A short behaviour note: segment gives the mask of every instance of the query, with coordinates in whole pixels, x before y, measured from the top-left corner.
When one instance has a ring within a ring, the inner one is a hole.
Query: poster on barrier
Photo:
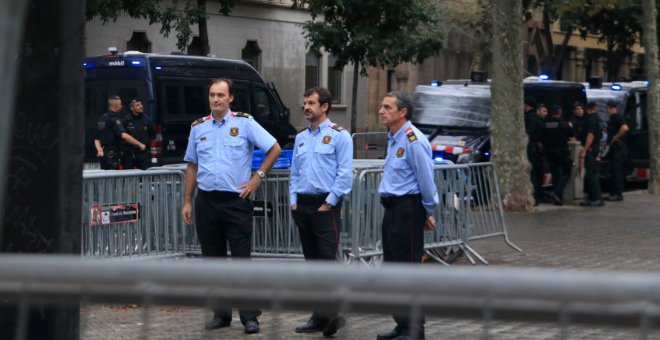
[[[90,211],[90,220],[89,225],[92,226],[120,223],[135,222],[139,220],[139,203],[128,203],[126,204],[120,204],[102,205],[96,204],[91,206]]]

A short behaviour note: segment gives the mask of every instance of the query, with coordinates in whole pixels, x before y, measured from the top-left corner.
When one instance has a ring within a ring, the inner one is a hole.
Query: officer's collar
[[[317,131],[319,131],[327,127],[331,124],[331,122],[329,118],[325,118],[327,119],[320,123],[317,129]],[[313,130],[311,124],[309,125],[308,126],[308,131],[313,132],[317,132]]]
[[[219,120],[218,120],[212,112],[211,113],[210,115],[212,119],[214,124],[217,124],[222,125],[225,121],[229,120],[228,119],[231,115],[231,111],[232,110],[228,109],[223,118]]]
[[[408,120],[407,122],[403,124],[399,130],[394,134],[393,135],[391,131],[388,131],[388,135],[391,139],[396,140],[400,138],[405,132],[408,128],[412,126],[412,122]]]

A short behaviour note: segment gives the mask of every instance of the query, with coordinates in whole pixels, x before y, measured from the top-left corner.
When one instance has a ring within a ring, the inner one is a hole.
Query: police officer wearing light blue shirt
[[[384,261],[389,262],[421,263],[424,247],[424,229],[433,230],[437,226],[432,212],[439,203],[437,190],[434,180],[432,153],[428,139],[410,122],[414,109],[412,98],[403,92],[395,91],[387,94],[382,101],[379,113],[381,120],[389,129],[387,155],[382,179],[378,191],[385,210],[382,225],[382,241]],[[392,331],[378,334],[377,339],[406,339],[417,331],[417,339],[424,339],[424,321],[423,316],[418,324],[411,326],[406,316],[394,315],[396,326]]]
[[[338,252],[340,217],[342,199],[352,190],[352,169],[353,147],[352,138],[346,130],[328,119],[328,113],[331,107],[332,97],[330,92],[324,88],[317,87],[307,90],[304,94],[304,116],[311,124],[296,136],[291,169],[290,196],[292,215],[298,228],[304,254],[306,260],[336,260]],[[298,333],[310,333],[322,331],[325,336],[333,336],[344,324],[344,318],[335,314],[314,312],[308,321],[294,330]]]
[[[209,103],[211,114],[193,122],[184,159],[188,163],[185,173],[185,190],[182,217],[187,224],[192,224],[192,199],[196,187],[198,191],[195,201],[195,222],[203,257],[227,257],[227,243],[233,257],[250,258],[253,227],[252,219],[253,211],[252,196],[280,154],[280,148],[275,139],[248,114],[230,111],[229,107],[233,99],[232,80],[222,78],[213,80],[209,87]],[[257,320],[260,311],[251,311],[239,310],[240,318],[246,334],[259,333],[259,324]],[[216,309],[212,320],[206,326],[207,330],[230,326],[231,320],[231,309]],[[261,168],[251,175],[252,152],[255,146],[267,152]]]

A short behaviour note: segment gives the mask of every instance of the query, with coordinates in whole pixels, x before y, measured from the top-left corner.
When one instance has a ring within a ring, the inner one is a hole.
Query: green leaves
[[[313,19],[303,24],[304,35],[312,49],[323,48],[337,57],[337,66],[341,68],[351,62],[359,64],[361,74],[366,75],[366,66],[382,67],[395,66],[404,62],[420,62],[429,57],[436,55],[443,45],[444,33],[439,23],[442,13],[439,7],[433,1],[415,0],[294,0],[294,7],[304,7],[310,10]]]

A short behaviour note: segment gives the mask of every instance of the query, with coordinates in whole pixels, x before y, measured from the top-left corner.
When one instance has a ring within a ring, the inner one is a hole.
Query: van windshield
[[[439,87],[425,86],[417,86],[414,97],[415,109],[412,119],[416,125],[426,125],[441,126],[457,128],[478,128],[486,129],[490,127],[491,104],[490,91],[489,87],[476,85],[467,87],[460,85],[456,86],[452,85],[444,85]]]

